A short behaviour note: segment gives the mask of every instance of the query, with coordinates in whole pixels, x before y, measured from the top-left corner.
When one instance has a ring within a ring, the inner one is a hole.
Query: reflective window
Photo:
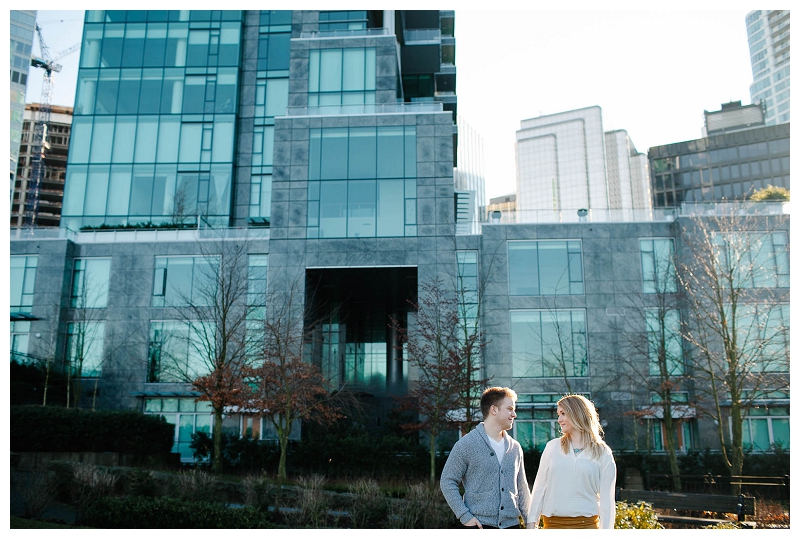
[[[530,311],[511,311],[511,339],[512,373],[513,378],[524,377],[542,378],[553,377],[582,377],[588,375],[587,336],[585,310],[530,310]]]
[[[649,375],[654,376],[660,376],[664,379],[684,374],[685,370],[685,364],[683,358],[683,353],[680,312],[677,310],[647,309],[645,315],[645,321],[647,333],[649,360]]]
[[[781,304],[771,306],[767,305],[739,304],[734,317],[729,306],[726,311],[726,317],[730,324],[735,326],[737,340],[740,344],[742,357],[747,359],[752,366],[753,372],[776,372],[785,373],[789,372],[790,362],[789,354],[790,330],[790,314],[789,305]]]
[[[32,309],[38,260],[38,256],[10,256],[10,305],[11,311],[30,313]]]
[[[217,283],[215,276],[215,261],[202,257],[156,257],[153,288],[153,307],[167,307],[197,305],[212,305]]]
[[[104,357],[103,353],[104,345],[105,322],[85,321],[78,323],[68,323],[67,338],[67,359],[73,376],[85,378],[96,378],[100,376]]]
[[[717,257],[722,278],[729,273],[733,275],[732,285],[736,288],[768,288],[775,287],[780,288],[789,287],[789,273],[788,240],[786,232],[778,231],[770,234],[750,233],[739,233],[715,234],[713,240],[717,248]]]
[[[762,452],[772,451],[779,447],[785,450],[790,450],[790,415],[788,406],[770,405],[762,405],[751,408],[748,415],[743,421],[743,430],[742,434],[744,447],[753,451]]]
[[[508,243],[509,294],[534,296],[543,295],[576,295],[584,293],[584,286],[582,266],[581,243],[577,241],[548,241],[513,241]]]
[[[210,402],[195,402],[194,398],[162,398],[157,399],[145,399],[145,414],[162,416],[170,424],[175,426],[175,433],[174,444],[170,452],[181,454],[181,460],[195,462],[193,451],[191,447],[193,435],[200,432],[211,435],[212,430],[212,410]]]
[[[208,348],[214,344],[213,334],[214,328],[207,324],[197,321],[192,322],[178,321],[151,321],[150,329],[147,382],[152,383],[183,382],[189,382],[210,372],[208,358],[213,357],[214,350]]]
[[[314,106],[375,103],[376,53],[375,48],[349,48],[347,49],[327,49],[310,51],[309,60],[309,72],[308,105]]]
[[[30,332],[30,327],[31,323],[27,321],[11,321],[10,343],[11,345],[11,360],[21,364],[32,363],[34,360],[28,356],[28,351]]]
[[[110,275],[111,259],[91,258],[82,258],[74,261],[70,306],[74,308],[103,308],[107,306],[108,292]]]
[[[308,237],[382,237],[416,235],[416,131],[414,126],[387,126],[379,127],[312,129],[309,152]]]
[[[672,238],[654,238],[639,240],[640,247],[644,293],[677,293],[677,282],[674,257],[674,242]]]

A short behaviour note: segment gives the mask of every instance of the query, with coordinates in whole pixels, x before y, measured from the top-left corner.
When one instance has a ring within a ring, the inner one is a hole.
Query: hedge
[[[10,450],[16,452],[26,451],[39,452],[116,452],[126,454],[148,455],[170,452],[174,438],[174,426],[166,422],[162,417],[133,411],[95,411],[35,406],[11,406],[10,423]]]
[[[81,525],[97,528],[118,529],[211,529],[274,528],[279,527],[270,521],[269,515],[250,507],[232,508],[218,503],[181,500],[166,497],[154,498],[133,496],[124,498],[102,498],[88,507],[80,521]]]

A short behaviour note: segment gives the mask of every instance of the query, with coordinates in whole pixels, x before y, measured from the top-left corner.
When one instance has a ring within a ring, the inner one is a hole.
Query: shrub
[[[11,479],[12,485],[19,495],[24,503],[24,517],[30,519],[37,519],[41,517],[50,502],[55,498],[57,491],[57,477],[55,473],[50,471],[38,472],[29,472],[29,473],[12,470]]]
[[[85,509],[97,500],[112,494],[119,477],[95,466],[90,464],[75,463],[72,468],[72,481],[70,485],[71,500],[75,507],[79,518]]]
[[[174,436],[174,426],[168,423],[161,416],[147,415],[133,411],[93,411],[35,406],[12,406],[10,418],[10,443],[12,451],[85,452],[116,452],[130,454],[146,455],[170,452]]]
[[[178,483],[177,497],[200,501],[207,501],[211,502],[220,499],[217,495],[217,481],[215,477],[206,471],[194,469],[195,470],[179,471],[177,475]]]
[[[353,495],[351,506],[349,508],[349,513],[355,529],[370,529],[377,528],[386,518],[389,512],[388,500],[375,480],[369,479],[361,479],[351,486],[351,491]]]
[[[270,503],[274,502],[279,491],[279,487],[273,484],[266,475],[262,473],[261,475],[249,475],[244,478],[241,483],[244,502],[247,505],[263,511],[268,511]]]
[[[120,529],[225,529],[248,528],[274,528],[278,527],[270,521],[268,515],[252,508],[231,508],[222,504],[209,502],[181,500],[166,497],[152,498],[134,496],[125,498],[114,498],[108,497],[98,500],[88,508],[81,519],[81,524],[97,528]]]
[[[285,519],[293,528],[320,528],[327,527],[327,520],[329,504],[329,495],[321,489],[324,483],[324,476],[314,474],[310,476],[298,478],[298,496],[297,501],[298,507],[294,510],[285,513]]]
[[[644,502],[639,502],[634,504],[630,504],[625,502],[616,502],[616,506],[615,529],[663,529],[663,527],[658,521],[651,504]]]
[[[438,488],[422,483],[409,486],[404,500],[396,500],[394,504],[395,508],[395,518],[389,518],[388,527],[404,528],[433,529],[461,528],[460,524],[449,507],[444,500]]]

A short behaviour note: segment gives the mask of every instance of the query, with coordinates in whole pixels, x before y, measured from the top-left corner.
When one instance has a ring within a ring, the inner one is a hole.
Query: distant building
[[[10,17],[10,156],[10,179],[14,180],[17,168],[17,162],[22,131],[25,98],[35,29],[36,10],[10,10]]]
[[[790,131],[788,123],[770,126],[765,125],[762,105],[742,106],[740,101],[721,105],[720,111],[705,112],[705,131],[709,135],[699,139],[653,147],[648,150],[650,177],[654,207],[667,207],[678,206],[683,202],[701,202],[745,199],[755,191],[768,185],[789,188],[790,169],[789,164]]]
[[[487,220],[491,221],[493,213],[500,210],[501,214],[510,212],[512,213],[516,211],[516,194],[510,194],[490,199],[489,204],[486,209]]]
[[[766,110],[765,125],[773,125],[790,122],[790,10],[757,10],[749,13],[746,18],[747,33],[753,77],[753,82],[750,87],[751,103],[763,102]]]
[[[51,106],[50,121],[47,126],[47,142],[49,146],[45,153],[45,169],[40,188],[39,202],[36,220],[38,226],[46,227],[59,225],[63,196],[72,120],[73,107]],[[40,104],[25,104],[25,110],[21,141],[11,209],[11,227],[22,227],[25,223],[25,212],[28,195],[28,183],[31,177],[33,156],[31,143],[34,136],[35,120]]]
[[[517,212],[556,212],[576,210],[582,208],[593,210],[616,210],[645,209],[650,207],[650,198],[647,192],[646,158],[635,147],[625,130],[604,132],[600,106],[585,108],[523,120],[516,135],[517,195]]]

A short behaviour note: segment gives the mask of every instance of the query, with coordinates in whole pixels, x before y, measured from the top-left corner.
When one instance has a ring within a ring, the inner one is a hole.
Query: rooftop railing
[[[359,37],[389,35],[388,29],[384,28],[362,28],[360,29],[345,29],[325,30],[301,32],[300,39],[314,39],[337,38]]]
[[[286,112],[286,116],[304,116],[363,115],[386,114],[409,114],[433,112],[443,112],[443,107],[441,102],[426,102],[424,103],[397,103],[330,105],[318,106],[292,107],[287,107]]]
[[[246,227],[216,228],[206,227],[187,229],[121,229],[87,230],[76,231],[65,228],[47,228],[42,227],[33,229],[23,228],[12,229],[11,240],[41,240],[45,239],[60,240],[68,240],[82,244],[100,243],[179,242],[243,239],[269,239],[269,228],[263,227]]]

